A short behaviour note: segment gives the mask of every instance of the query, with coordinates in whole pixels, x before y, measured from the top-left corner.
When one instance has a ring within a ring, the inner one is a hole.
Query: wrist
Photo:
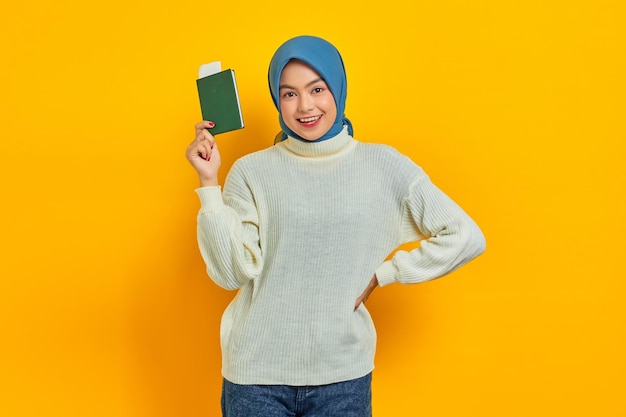
[[[217,177],[213,178],[207,178],[201,177],[199,178],[200,182],[200,186],[202,187],[209,186],[219,186],[219,183]]]

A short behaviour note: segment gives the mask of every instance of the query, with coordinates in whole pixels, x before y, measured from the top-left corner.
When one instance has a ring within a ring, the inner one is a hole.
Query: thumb
[[[354,310],[357,310],[361,304],[365,302],[367,298],[365,293],[364,293],[360,296],[358,297],[355,303]]]

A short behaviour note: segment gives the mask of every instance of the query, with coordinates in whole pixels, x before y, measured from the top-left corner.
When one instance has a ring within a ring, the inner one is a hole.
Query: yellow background
[[[368,304],[377,323],[379,342],[374,383],[375,416],[626,416],[626,344],[625,277],[626,154],[623,5],[619,0],[434,1],[378,2],[346,1],[268,2],[45,1],[4,4],[0,19],[0,193],[2,197],[0,284],[0,416],[218,416],[220,388],[219,317],[233,294],[216,287],[205,274],[195,241],[196,177],[183,155],[200,115],[194,80],[200,63],[216,60],[236,70],[247,128],[219,137],[225,172],[237,157],[271,145],[279,124],[266,87],[266,67],[277,45],[293,35],[314,34],[327,38],[342,51],[350,80],[347,111],[359,140],[392,144],[421,164],[431,178],[474,217],[487,235],[487,253],[447,278],[416,286],[392,286],[377,290]]]

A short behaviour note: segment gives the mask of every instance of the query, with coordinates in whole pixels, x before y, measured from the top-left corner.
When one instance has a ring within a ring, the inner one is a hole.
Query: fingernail
[[[208,122],[208,126],[211,128],[215,126],[215,123],[213,122]]]

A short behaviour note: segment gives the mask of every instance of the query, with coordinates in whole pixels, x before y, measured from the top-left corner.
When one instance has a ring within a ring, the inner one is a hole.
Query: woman
[[[224,417],[277,416],[371,416],[371,373],[373,369],[376,338],[373,322],[363,303],[376,287],[398,282],[407,284],[427,281],[448,274],[485,251],[485,239],[474,221],[455,203],[431,183],[425,172],[408,158],[387,145],[361,143],[354,139],[350,121],[344,116],[347,82],[342,58],[334,46],[318,37],[303,36],[287,40],[273,55],[268,74],[271,95],[278,110],[284,140],[270,148],[240,158],[230,170],[222,192],[217,178],[221,160],[217,143],[209,130],[214,124],[207,120],[196,125],[196,138],[187,149],[187,157],[199,175],[201,187],[196,190],[202,204],[198,217],[198,243],[210,277],[221,287],[240,290],[223,315],[221,329],[224,382],[222,400]],[[399,250],[390,260],[384,261],[400,244],[420,240],[419,247],[409,252]]]

